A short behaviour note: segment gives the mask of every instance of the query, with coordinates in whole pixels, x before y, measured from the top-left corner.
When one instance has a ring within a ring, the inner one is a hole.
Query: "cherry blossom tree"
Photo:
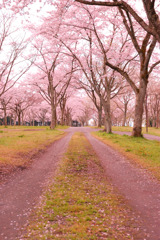
[[[61,46],[55,40],[54,44],[55,44],[54,50],[49,44],[47,48],[47,43],[41,42],[43,43],[39,46],[35,46],[39,54],[36,62],[35,63],[35,64],[40,71],[39,77],[38,74],[36,75],[37,81],[34,80],[34,85],[38,88],[41,95],[48,103],[51,107],[51,129],[54,129],[56,125],[57,119],[57,114],[56,110],[58,106],[63,100],[66,96],[66,92],[72,79],[72,77],[74,69],[74,61],[70,59],[63,54],[61,52]]]
[[[24,52],[25,52],[27,46],[27,42],[25,42],[23,38],[19,36],[19,30],[15,26],[16,19],[13,15],[9,14],[5,11],[1,11],[0,14],[0,19],[1,17],[0,24],[0,97],[6,92],[13,88],[16,83],[21,79],[30,68],[32,66],[33,60],[34,59],[27,58]]]
[[[127,120],[127,113],[129,106],[130,102],[133,106],[134,105],[133,102],[134,97],[135,99],[134,93],[131,88],[127,87],[122,90],[120,95],[119,95],[114,99],[114,103],[115,103],[118,109],[120,109],[123,114],[122,126],[126,126]]]
[[[102,104],[105,114],[105,128],[108,133],[112,132],[111,127],[110,100],[116,96],[123,86],[123,82],[124,78],[117,76],[115,71],[106,66],[106,62],[108,49],[107,50],[103,42],[107,41],[106,38],[107,38],[101,29],[108,27],[104,24],[103,28],[97,21],[97,16],[98,12],[90,12],[88,8],[79,9],[84,13],[84,19],[82,20],[77,19],[77,22],[73,24],[69,22],[63,24],[70,28],[67,33],[72,35],[72,39],[65,33],[65,39],[60,36],[60,40],[72,56],[74,57],[82,72],[84,77],[79,79],[81,85],[88,93],[98,108],[100,113],[102,110]],[[98,106],[96,101],[95,94],[99,97],[100,101],[99,100],[100,105]],[[109,43],[109,50],[112,43],[112,36]],[[82,42],[84,44],[83,47],[81,46]],[[113,28],[113,36],[115,30]],[[87,80],[85,82],[84,78]],[[118,80],[121,79],[121,81]]]
[[[102,126],[102,113],[103,107],[102,100],[99,96],[97,93],[96,95],[96,93],[92,87],[91,85],[89,89],[83,86],[83,87],[85,90],[88,96],[92,101],[93,102],[95,107],[95,111],[97,111],[98,121],[97,126],[100,127]]]
[[[69,122],[69,120],[66,121],[66,118],[69,119],[69,116],[67,116],[69,113],[69,108],[67,108],[67,102],[70,96],[69,94],[65,94],[62,98],[60,98],[59,106],[61,111],[60,115],[61,115],[60,119],[60,123],[62,126],[65,125],[65,122]],[[67,125],[70,123],[66,124]]]
[[[49,104],[45,101],[44,100],[40,95],[35,92],[34,94],[36,98],[35,99],[35,104],[26,109],[24,116],[24,121],[28,124],[32,126],[35,125],[40,125],[42,126],[49,125],[50,119],[50,108]]]
[[[84,0],[74,0],[77,2],[84,4],[90,5],[94,5],[106,7],[117,7],[120,11],[122,11],[124,15],[130,15],[143,29],[151,35],[153,35],[160,43],[160,26],[159,11],[160,13],[159,5],[158,1],[154,0],[148,0],[134,1],[134,2],[130,0],[124,1],[118,0],[120,1],[102,1],[94,0],[90,1]],[[145,19],[141,16],[142,11],[146,13]],[[139,10],[140,7],[140,12]],[[107,8],[106,9],[107,12]]]
[[[46,118],[48,111],[46,108],[40,108],[38,112],[38,119],[42,122],[42,126],[46,125],[45,124]]]
[[[25,89],[25,88],[21,86],[22,87],[16,88],[15,87],[14,93],[14,97],[13,95],[12,100],[10,108],[14,113],[15,117],[15,121],[17,118],[18,122],[18,125],[23,125],[24,121],[24,116],[25,112],[27,109],[35,104],[36,104],[36,97],[32,91],[29,91]]]
[[[101,6],[107,10],[107,7],[117,8],[121,9],[124,12],[130,14],[141,27],[147,32],[152,35],[160,42],[160,30],[159,7],[158,3],[159,4],[158,0],[142,0],[134,1],[128,0],[124,1],[118,0],[107,1],[107,0],[103,1],[97,0],[75,0],[75,2],[77,2],[90,5],[96,5]],[[44,2],[41,0],[36,1],[28,0],[15,0],[14,2],[10,0],[3,0],[3,4],[1,4],[1,7],[11,6],[10,7],[14,12],[18,12],[19,11],[28,5],[32,4],[35,2]],[[74,1],[70,1],[60,0],[59,1],[55,1],[58,2],[63,6],[71,4]],[[54,5],[56,3],[52,0],[47,0],[49,1],[44,1]],[[140,13],[145,13],[145,18],[143,18],[142,14]],[[139,11],[139,7],[140,9],[142,11]]]
[[[148,31],[145,33],[136,22],[131,11],[130,5],[126,4],[126,2],[122,1],[115,1],[111,2],[105,1],[101,2],[97,1],[80,1],[82,0],[76,2],[78,2],[87,4],[91,5],[112,6],[116,6],[119,12],[120,17],[118,17],[114,24],[118,23],[121,28],[125,27],[123,31],[125,30],[130,39],[127,41],[131,41],[134,48],[139,57],[138,61],[140,62],[139,67],[140,71],[139,78],[139,86],[136,85],[131,77],[122,66],[119,66],[119,62],[115,63],[115,57],[111,62],[111,58],[107,55],[106,61],[106,65],[121,74],[126,79],[133,89],[136,95],[135,115],[135,119],[134,126],[132,134],[134,136],[141,136],[142,126],[143,107],[149,76],[153,70],[156,65],[160,63],[159,59],[155,58],[155,62],[153,61],[154,51],[156,45],[157,35],[152,34]],[[148,5],[144,4],[146,10]],[[153,8],[155,3],[152,3]],[[159,22],[158,18],[157,19]]]
[[[136,97],[133,136],[142,136],[142,124],[145,99],[151,99],[146,93],[151,74],[156,67],[160,63],[159,56],[159,50],[157,47],[157,41],[160,42],[160,31],[159,8],[158,1],[154,0],[145,0],[133,1],[129,0],[121,1],[78,0],[73,1],[63,0],[49,0],[45,3],[54,6],[50,17],[45,18],[40,30],[36,29],[35,35],[40,36],[36,41],[37,54],[38,58],[36,63],[39,69],[39,74],[35,74],[36,81],[35,82],[40,92],[52,107],[52,114],[54,117],[51,124],[53,129],[56,123],[56,108],[60,104],[62,115],[62,122],[64,122],[65,108],[71,109],[66,103],[65,95],[71,80],[71,76],[75,65],[80,77],[79,80],[80,87],[85,88],[87,93],[95,104],[97,111],[101,112],[103,107],[105,112],[106,126],[107,132],[111,132],[111,110],[110,101],[114,95],[117,96],[121,86],[121,81],[126,80],[132,88]],[[19,81],[22,71],[19,76],[13,67],[18,64],[18,58],[23,51],[22,43],[13,41],[9,49],[7,61],[0,61],[1,66],[1,92],[2,94],[11,88],[15,82]],[[23,0],[9,1],[4,1],[2,6],[17,12],[24,8],[24,12],[28,11],[25,7],[32,8],[33,4],[38,1]],[[41,38],[45,38],[43,47]],[[2,46],[3,44],[3,30],[2,33]],[[124,99],[123,104],[126,100],[126,105],[128,100]],[[155,97],[154,102],[157,102]],[[17,57],[14,61],[15,55]]]
[[[70,126],[72,125],[72,108],[70,107],[66,107],[65,110],[65,118],[64,116],[65,121],[65,125]]]

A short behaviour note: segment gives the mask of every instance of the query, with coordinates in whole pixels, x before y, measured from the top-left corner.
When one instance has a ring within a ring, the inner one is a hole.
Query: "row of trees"
[[[116,7],[116,11],[113,12],[114,19],[113,21],[113,16],[111,20],[115,26],[112,31],[111,44],[107,44],[109,48],[103,45],[100,37],[96,34],[98,36],[101,47],[101,51],[107,54],[105,58],[105,66],[107,66],[115,72],[120,74],[126,80],[133,90],[135,94],[136,98],[135,111],[134,121],[133,136],[141,136],[143,111],[144,104],[149,78],[152,72],[156,66],[160,63],[158,57],[153,55],[156,51],[156,44],[159,39],[159,34],[157,34],[157,30],[160,24],[158,16],[155,11],[155,1],[143,1],[144,8],[149,22],[149,26],[139,17],[138,12],[133,9],[131,1],[115,1],[111,2],[105,1],[102,2],[98,1],[78,1],[76,1],[84,4],[104,6],[98,9],[106,12],[104,13],[109,13],[111,19],[111,11],[108,7]],[[120,44],[116,44],[119,51],[116,57],[116,62],[115,59],[115,54],[111,56],[108,53],[112,47],[115,36]],[[110,19],[106,19],[108,14],[104,14],[105,16],[104,22],[105,21],[109,22]],[[136,69],[136,77],[132,70],[133,68],[135,73]],[[118,36],[120,32],[121,36]],[[130,69],[126,69],[129,67]]]
[[[51,112],[47,103],[36,92],[35,93],[24,90],[26,89],[21,89],[13,88],[12,91],[12,97],[9,92],[3,95],[0,99],[0,117],[1,121],[0,124],[6,125],[4,126],[11,125],[33,125],[36,123],[44,126],[45,125],[51,123]],[[55,124],[59,123],[63,125],[65,124],[70,126],[71,122],[71,109],[68,107],[65,108],[65,110],[61,108],[60,104],[57,109],[56,123]],[[19,92],[20,89],[20,94]]]
[[[17,89],[16,87],[12,89],[12,94],[9,92],[3,95],[0,99],[0,123],[5,125],[10,124],[26,125],[27,124],[32,125],[37,124],[42,125],[46,125],[51,123],[51,112],[48,103],[44,101],[44,100],[38,92],[26,91],[25,87]],[[84,98],[84,94],[81,102],[77,96],[73,99],[73,94],[71,94],[72,97],[64,97],[56,109],[56,123],[59,123],[63,125],[71,125],[73,120],[77,119],[82,125],[88,125],[89,123],[96,125],[100,127],[104,125],[105,117],[104,113],[103,108],[99,112],[97,109],[91,98],[87,94]],[[132,126],[134,116],[133,112],[134,108],[134,95],[133,91],[126,91],[125,89],[111,101],[111,115],[112,125],[125,126],[129,125]],[[160,121],[160,90],[156,85],[156,90],[150,87],[147,94],[147,98],[145,100],[145,113],[143,116],[143,125],[145,122],[147,126],[159,127]],[[92,119],[91,123],[89,120]]]
[[[134,109],[134,125],[132,135],[141,137],[143,116],[145,106],[146,124],[159,125],[159,92],[155,92],[159,87],[158,70],[160,62],[158,45],[159,43],[159,27],[158,6],[155,1],[141,1],[143,4],[139,6],[130,1],[87,1],[83,0],[71,1],[59,1],[54,2],[48,1],[51,5],[51,10],[46,17],[41,17],[41,24],[36,25],[30,24],[28,30],[33,35],[26,41],[9,42],[9,46],[14,46],[14,55],[9,47],[9,49],[12,57],[16,55],[16,60],[12,60],[9,54],[6,58],[9,61],[3,62],[1,69],[3,81],[1,79],[1,96],[8,91],[21,79],[27,82],[26,87],[29,86],[31,93],[37,93],[49,104],[51,111],[51,128],[55,127],[57,120],[57,109],[60,108],[62,113],[61,122],[64,123],[64,113],[72,109],[75,92],[82,91],[81,96],[86,95],[92,101],[94,112],[96,112],[98,117],[98,124],[100,127],[103,114],[105,117],[104,123],[106,132],[110,133],[112,130],[112,123],[113,119],[117,119],[117,115],[122,111],[124,116],[123,125],[126,123],[127,113],[127,107],[131,102]],[[18,55],[21,62],[25,59],[25,68],[20,69],[20,74],[15,74],[16,78],[11,78],[13,66],[17,66]],[[76,113],[83,122],[83,113],[88,114],[84,105],[83,110],[79,109]],[[24,9],[24,1],[19,1],[20,7],[11,4],[12,9]],[[29,46],[30,54],[26,56],[26,42]],[[67,99],[70,99],[70,105],[67,104]],[[140,12],[144,10],[142,19]],[[2,24],[5,30],[7,25]],[[148,87],[149,80],[152,84]],[[28,70],[27,76],[23,77]],[[96,114],[90,113],[91,117]],[[25,4],[30,3],[25,0]]]

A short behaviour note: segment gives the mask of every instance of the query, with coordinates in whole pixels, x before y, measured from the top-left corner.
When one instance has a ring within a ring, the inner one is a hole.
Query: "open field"
[[[91,146],[82,133],[76,133],[72,138],[67,152],[61,164],[58,172],[53,184],[50,185],[36,213],[34,213],[30,222],[27,233],[24,238],[31,239],[71,239],[69,240],[81,239],[85,240],[92,239],[140,239],[140,237],[145,238],[140,224],[131,210],[126,204],[122,197],[117,194],[113,188],[108,182],[105,176],[104,170],[101,166],[99,161]]]
[[[100,131],[98,132],[94,132],[93,134],[105,143],[116,149],[139,165],[149,170],[159,179],[160,179],[160,142],[151,140],[149,140],[142,138],[134,138],[130,136],[124,135],[123,136],[115,134],[107,134],[104,132]]]
[[[60,138],[64,135],[64,132],[57,129],[55,130],[50,130],[49,128],[43,127],[26,127],[22,126],[10,127],[4,128],[4,125],[0,130],[0,168],[1,172],[6,171],[7,171],[11,168],[18,167],[24,167],[31,159],[31,158],[41,150],[44,150],[47,145]]]

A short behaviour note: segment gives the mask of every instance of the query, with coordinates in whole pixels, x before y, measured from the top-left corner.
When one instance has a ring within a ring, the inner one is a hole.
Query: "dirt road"
[[[69,133],[68,135],[52,144],[47,150],[46,152],[36,159],[34,161],[31,167],[20,172],[16,173],[9,178],[7,182],[0,186],[0,239],[2,240],[6,239],[10,240],[14,239],[15,240],[19,233],[19,231],[23,225],[27,224],[28,217],[35,205],[39,200],[41,194],[48,182],[51,176],[54,176],[55,171],[60,158],[66,150],[71,137],[72,133]]]
[[[75,128],[77,127],[67,129],[68,135],[56,142],[51,146],[48,149],[41,157],[36,159],[30,168],[22,171],[9,179],[6,183],[1,186],[0,193],[0,206],[1,224],[0,233],[1,231],[0,239],[10,239],[8,240],[16,239],[22,226],[27,223],[28,217],[37,202],[38,202],[43,190],[47,184],[51,176],[54,176],[56,167],[61,157],[66,150],[69,141],[73,133],[78,131],[84,133],[89,140],[94,149],[101,161],[103,165],[107,175],[112,183],[115,185],[118,190],[126,199],[129,204],[138,214],[143,221],[146,228],[150,235],[149,240],[160,240],[160,186],[159,182],[153,179],[149,173],[142,169],[137,168],[134,166],[126,159],[118,153],[90,135],[92,129],[88,128]]]

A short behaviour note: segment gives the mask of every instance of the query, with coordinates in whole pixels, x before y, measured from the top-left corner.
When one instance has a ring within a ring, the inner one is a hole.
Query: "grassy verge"
[[[12,167],[23,166],[29,161],[32,156],[42,150],[48,145],[57,139],[61,138],[63,136],[64,132],[56,130],[52,130],[52,131],[45,128],[39,128],[35,129],[34,127],[25,128],[19,127],[20,128],[16,128],[10,127],[12,128],[7,128],[4,130],[0,130],[0,168],[2,172],[4,167],[6,170],[8,166]]]
[[[0,126],[0,130],[5,131],[9,129],[9,130],[13,129],[11,130],[27,130],[31,129],[34,130],[32,129],[39,130],[49,130],[50,128],[50,126],[17,126],[19,125],[13,126],[9,126],[11,125],[4,127],[6,126],[2,125]],[[65,129],[69,128],[69,126],[65,126],[64,124],[64,126],[60,125],[58,125],[57,124],[56,129]]]
[[[127,127],[129,126],[124,127],[120,126],[112,126],[112,130],[115,131],[127,132],[131,132],[132,131],[132,127]]]
[[[97,137],[105,143],[118,150],[123,154],[131,159],[139,165],[151,171],[154,175],[156,177],[160,180],[160,142],[151,140],[148,140],[144,138],[136,138],[129,136],[123,135],[123,136],[115,134],[109,134],[102,132],[94,132],[93,135]]]
[[[72,138],[67,152],[65,157],[63,160],[53,184],[50,185],[36,213],[34,213],[32,220],[29,225],[27,233],[24,238],[29,239],[43,239],[80,240],[93,240],[106,239],[110,240],[119,239],[142,239],[145,235],[141,231],[140,223],[137,222],[136,218],[132,212],[127,206],[124,200],[119,196],[108,182],[103,169],[91,146],[86,139],[81,133],[76,133]]]
[[[153,135],[160,136],[160,129],[158,129],[153,127],[151,128],[152,127],[148,128],[148,132],[147,133],[145,128],[143,128],[143,133],[149,134]]]
[[[142,133],[144,134],[148,134],[153,135],[160,136],[160,129],[157,129],[153,127],[149,127],[148,130],[148,132],[146,132],[146,128],[144,126],[142,129]],[[127,127],[129,126],[122,127],[114,126],[112,127],[113,131],[115,131],[128,132],[132,132],[132,127]]]

